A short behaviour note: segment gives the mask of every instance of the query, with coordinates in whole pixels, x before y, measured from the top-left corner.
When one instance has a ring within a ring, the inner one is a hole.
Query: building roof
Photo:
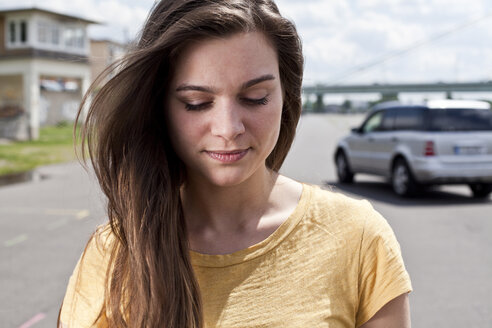
[[[99,22],[92,20],[80,17],[67,14],[60,13],[53,11],[45,9],[43,9],[35,7],[30,7],[28,8],[22,8],[4,9],[0,9],[0,15],[15,13],[20,13],[37,12],[54,15],[65,19],[74,20],[85,23],[90,24],[100,24]]]

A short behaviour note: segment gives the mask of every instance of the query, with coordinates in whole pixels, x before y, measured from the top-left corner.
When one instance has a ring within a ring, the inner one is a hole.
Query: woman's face
[[[225,38],[209,39],[191,44],[183,52],[178,60],[175,72],[168,94],[166,113],[172,146],[186,166],[188,179],[207,182],[219,186],[233,186],[245,181],[256,174],[262,174],[266,170],[265,161],[275,146],[279,134],[283,100],[277,55],[276,51],[261,32],[235,34]]]

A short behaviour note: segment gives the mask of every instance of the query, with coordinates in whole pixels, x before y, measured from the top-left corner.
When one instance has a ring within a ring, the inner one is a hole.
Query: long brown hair
[[[107,213],[112,231],[116,237],[107,278],[108,287],[105,299],[105,310],[111,327],[145,327],[194,328],[203,326],[202,310],[199,289],[190,260],[185,222],[181,206],[179,188],[185,180],[183,165],[171,147],[166,128],[164,108],[167,87],[173,73],[175,63],[182,50],[190,41],[216,37],[224,37],[239,32],[262,31],[270,40],[278,52],[280,77],[284,95],[280,134],[276,146],[267,159],[267,166],[275,171],[279,170],[292,144],[301,109],[301,91],[303,60],[300,41],[293,23],[281,16],[273,0],[162,0],[154,6],[135,46],[125,57],[105,72],[115,75],[96,92],[97,84],[101,77],[91,87],[87,94],[96,94],[91,102],[84,98],[78,119],[86,116],[80,138],[87,141],[89,155],[100,185],[108,200]],[[89,107],[85,116],[83,107]]]

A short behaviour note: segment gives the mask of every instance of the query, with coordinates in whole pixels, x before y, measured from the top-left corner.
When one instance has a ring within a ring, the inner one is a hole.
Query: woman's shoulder
[[[102,256],[104,257],[108,256],[112,249],[116,240],[116,236],[115,236],[109,223],[105,223],[97,227],[95,231],[89,240],[86,247],[85,253],[84,255]]]
[[[311,223],[319,227],[324,231],[328,231],[332,234],[346,240],[351,240],[360,244],[364,247],[369,247],[374,241],[382,241],[383,244],[399,250],[399,246],[393,231],[387,220],[375,209],[369,201],[356,199],[340,193],[336,192],[332,189],[323,189],[317,186],[307,185],[308,191],[311,195],[309,204],[306,210],[306,221]]]
[[[109,224],[105,224],[98,227],[92,235],[87,244],[70,278],[60,314],[60,321],[68,327],[77,326],[92,326],[95,321],[101,322],[105,320],[102,311],[104,306],[104,302],[106,287],[106,278],[109,269],[114,243],[116,239]]]
[[[348,220],[358,220],[366,218],[367,216],[374,215],[376,212],[370,202],[364,199],[356,199],[336,191],[332,187],[322,188],[317,185],[303,183],[304,187],[309,195],[309,199],[308,206],[314,214],[321,215],[336,215],[339,219]]]
[[[98,226],[87,243],[85,249],[80,258],[76,272],[79,276],[79,278],[88,281],[95,278],[101,281],[100,277],[105,277],[110,264],[116,240],[117,240],[109,224],[103,224],[105,225]]]
[[[80,258],[79,261],[83,266],[80,270],[88,271],[101,269],[107,266],[113,250],[115,241],[117,240],[109,224],[104,224],[97,227],[90,237]]]
[[[336,191],[332,187],[324,188],[309,184],[304,184],[305,192],[309,198],[304,210],[305,220],[323,228],[325,230],[340,234],[344,232],[352,236],[361,235],[365,232],[366,233],[371,231],[376,232],[382,229],[386,230],[388,226],[386,219],[376,210],[368,200],[362,199],[356,199]]]

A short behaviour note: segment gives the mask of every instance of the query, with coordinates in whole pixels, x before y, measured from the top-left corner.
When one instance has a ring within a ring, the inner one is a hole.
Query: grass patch
[[[0,146],[0,175],[4,175],[29,171],[39,166],[75,160],[76,158],[73,145],[73,126],[69,124],[46,127],[40,128],[40,136],[39,140],[34,141],[14,142]]]

